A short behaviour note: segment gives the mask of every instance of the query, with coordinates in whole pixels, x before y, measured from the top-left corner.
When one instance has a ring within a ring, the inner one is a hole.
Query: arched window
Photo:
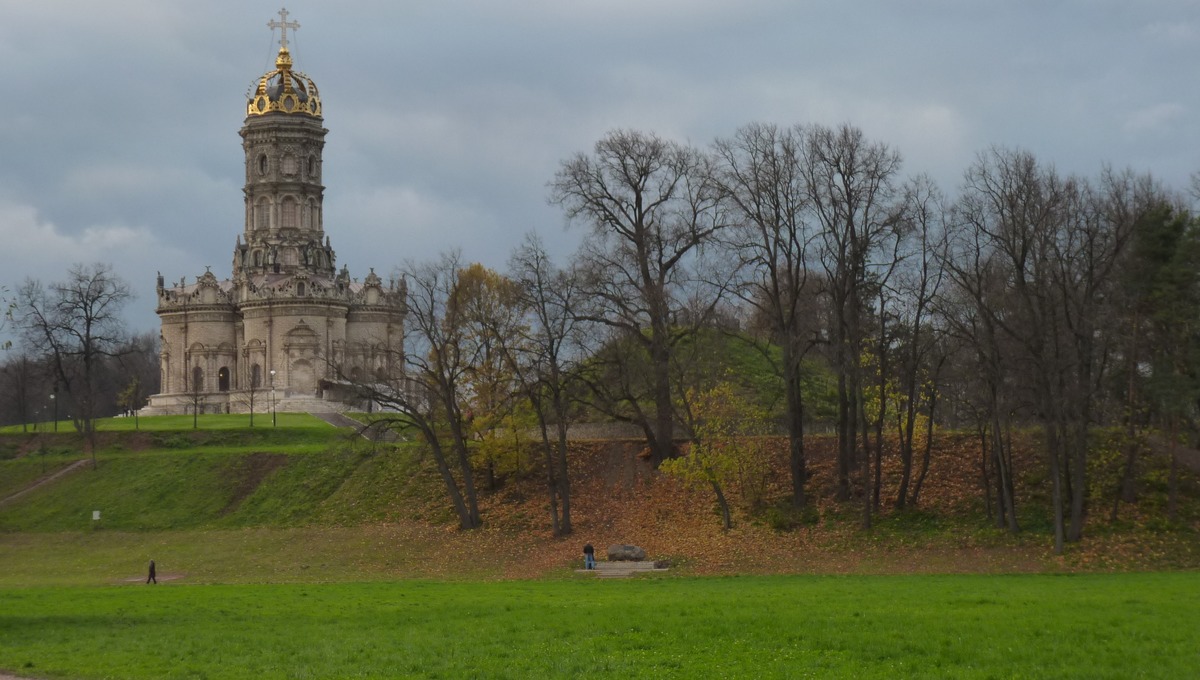
[[[297,201],[291,197],[285,197],[282,202],[281,209],[281,226],[284,228],[296,228],[297,224]]]
[[[283,158],[282,169],[283,174],[288,175],[295,175],[298,171],[298,163],[296,157],[289,154]]]
[[[218,371],[218,389],[222,392],[227,392],[230,388],[230,372],[228,368],[223,366]]]
[[[192,392],[199,392],[203,390],[203,369],[199,366],[195,366],[192,371]]]
[[[302,297],[305,295],[305,286],[304,282],[298,282],[296,288],[297,292],[297,296]]]
[[[266,175],[269,167],[269,163],[268,158],[265,154],[261,154],[258,158],[258,171],[260,175]]]
[[[269,229],[270,225],[270,205],[269,201],[266,197],[262,197],[257,202],[255,208],[255,224],[258,229]]]

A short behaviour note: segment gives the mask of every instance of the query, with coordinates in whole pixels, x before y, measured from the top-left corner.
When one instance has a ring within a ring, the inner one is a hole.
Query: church
[[[248,97],[245,122],[240,132],[245,162],[245,225],[233,249],[231,278],[221,279],[208,270],[189,283],[185,280],[167,284],[161,274],[157,277],[157,312],[161,321],[161,393],[151,397],[145,414],[205,412],[330,411],[360,408],[348,383],[387,379],[402,363],[405,288],[402,281],[385,281],[372,270],[359,283],[344,266],[337,268],[335,253],[323,222],[322,152],[328,130],[323,127],[322,102],[314,80],[294,68],[287,41],[288,30],[300,28],[282,9],[279,21],[270,21],[268,27],[281,29],[276,68],[262,75]]]

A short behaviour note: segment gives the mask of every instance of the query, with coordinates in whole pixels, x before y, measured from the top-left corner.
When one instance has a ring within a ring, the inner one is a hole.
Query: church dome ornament
[[[288,11],[284,8],[280,10],[280,21],[270,20],[268,27],[281,29],[280,46],[274,70],[268,72],[258,78],[252,92],[248,97],[247,116],[259,116],[277,113],[321,117],[322,113],[319,93],[315,82],[304,73],[293,70],[293,62],[288,46],[287,32],[289,28],[295,30],[300,28],[299,22],[287,21]]]

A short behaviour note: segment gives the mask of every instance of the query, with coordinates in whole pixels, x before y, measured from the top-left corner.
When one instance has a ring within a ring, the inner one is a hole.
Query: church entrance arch
[[[294,362],[291,367],[290,384],[291,388],[298,392],[306,394],[315,393],[316,387],[316,377],[313,365],[309,360],[300,360]]]

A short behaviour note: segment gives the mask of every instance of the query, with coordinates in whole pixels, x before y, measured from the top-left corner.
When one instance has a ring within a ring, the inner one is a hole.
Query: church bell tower
[[[306,273],[312,275],[333,277],[335,256],[323,229],[322,205],[324,188],[321,177],[322,151],[327,130],[323,126],[321,99],[315,82],[305,74],[294,70],[287,39],[288,29],[299,29],[299,23],[287,20],[287,9],[280,11],[280,21],[269,21],[270,28],[281,28],[280,47],[274,69],[260,77],[248,99],[246,119],[240,132],[245,156],[245,226],[234,252],[233,275],[291,274]]]

